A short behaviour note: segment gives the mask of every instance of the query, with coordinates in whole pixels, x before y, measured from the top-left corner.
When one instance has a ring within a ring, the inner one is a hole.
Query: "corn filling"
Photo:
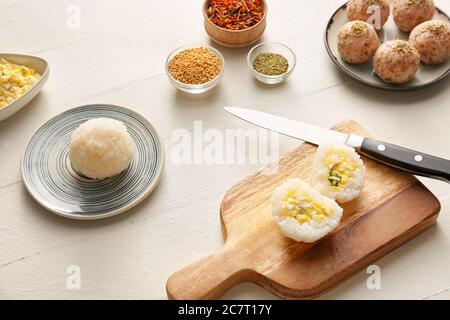
[[[327,218],[332,216],[331,210],[322,202],[315,201],[311,196],[299,190],[295,190],[288,193],[283,200],[282,208],[283,208],[285,216],[290,217],[295,219],[302,224],[311,220],[318,222],[322,222]]]
[[[335,151],[330,152],[325,161],[325,165],[329,170],[329,178],[328,180],[331,186],[339,190],[344,186],[345,186],[350,179],[354,175],[355,170],[358,166],[355,162],[348,158],[344,151],[335,150]]]
[[[24,94],[35,84],[39,81],[40,75],[34,70],[30,68],[12,63],[4,59],[0,59],[0,109],[5,107],[12,102],[19,98]]]

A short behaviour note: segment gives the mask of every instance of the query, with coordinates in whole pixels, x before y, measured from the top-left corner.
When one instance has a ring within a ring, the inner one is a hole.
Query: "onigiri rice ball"
[[[414,78],[420,66],[421,57],[418,51],[409,41],[399,40],[394,40],[392,41],[387,41],[381,45],[375,54],[373,68],[374,66],[374,71],[384,82],[395,84],[403,84],[409,82]]]
[[[134,147],[130,136],[125,125],[120,121],[108,118],[95,118],[87,121],[81,124],[72,134],[69,155],[70,164],[75,171],[91,179],[103,179],[114,176],[127,169],[132,160]]]
[[[321,195],[308,184],[300,179],[289,179],[276,188],[272,196],[272,210],[274,218],[284,235],[289,238],[299,242],[312,243],[323,237],[332,231],[338,226],[342,216],[343,210],[334,200]]]
[[[435,11],[435,6],[433,0],[392,0],[393,8],[393,15],[394,21],[401,31],[405,32],[410,32],[418,25],[433,18]]]
[[[442,63],[446,61],[450,58],[450,23],[444,21],[432,20],[423,23],[419,25],[411,32],[410,37],[411,42],[419,52],[422,63],[434,65]]]
[[[320,145],[317,150],[314,167],[314,181],[313,185],[318,192],[339,202],[344,203],[352,200],[358,197],[363,188],[365,172],[365,167],[360,157],[356,152],[355,149],[340,143],[329,143]]]
[[[338,50],[342,59],[351,64],[360,64],[365,63],[372,59],[380,45],[379,38],[374,28],[369,24],[363,21],[351,21],[342,26],[338,35]]]
[[[347,4],[347,16],[350,21],[361,20],[367,22],[376,12],[372,12],[371,9],[372,6],[377,7],[379,10],[380,17],[379,18],[380,22],[375,19],[375,21],[371,22],[376,29],[381,29],[385,24],[389,17],[390,13],[390,4],[389,0],[350,0]],[[377,21],[381,24],[378,26],[374,25]]]

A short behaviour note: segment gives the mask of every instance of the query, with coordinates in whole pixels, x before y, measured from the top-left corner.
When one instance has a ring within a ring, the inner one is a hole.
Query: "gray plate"
[[[450,60],[437,66],[421,65],[414,79],[409,83],[402,85],[394,85],[383,82],[373,71],[372,62],[360,65],[355,65],[349,64],[342,60],[338,52],[337,39],[340,28],[348,21],[346,11],[347,4],[343,4],[332,16],[327,26],[325,33],[325,45],[328,53],[334,63],[349,76],[354,79],[369,86],[381,89],[393,91],[409,91],[416,90],[428,87],[438,82],[450,74]],[[400,31],[394,22],[391,14],[383,29],[378,33],[381,41],[383,42],[398,39],[408,39],[409,34]],[[450,22],[450,19],[444,12],[437,8],[433,19]]]
[[[69,110],[53,118],[43,125],[33,136],[27,146],[22,158],[22,173],[25,186],[36,201],[49,210],[59,215],[74,219],[89,220],[105,218],[121,213],[135,206],[147,196],[157,184],[163,167],[164,157],[163,146],[156,131],[146,118],[129,109],[112,105],[88,105]],[[69,146],[72,132],[82,123],[90,119],[99,117],[105,117],[122,121],[126,126],[135,145],[134,158],[128,169],[116,176],[100,181],[88,179],[77,174],[72,170],[68,160]]]

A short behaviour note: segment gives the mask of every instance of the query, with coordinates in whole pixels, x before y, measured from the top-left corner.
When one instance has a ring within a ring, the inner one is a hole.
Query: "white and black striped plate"
[[[156,131],[146,118],[127,108],[111,105],[88,105],[69,110],[53,118],[43,125],[33,136],[27,146],[22,159],[22,173],[25,186],[36,201],[49,210],[59,215],[74,219],[89,220],[105,218],[121,213],[135,206],[147,196],[157,184],[163,167],[164,159],[163,145]],[[78,175],[71,169],[68,159],[69,146],[72,132],[82,123],[90,119],[100,117],[111,118],[123,122],[126,126],[135,145],[134,158],[128,169],[116,176],[100,181],[87,179]]]

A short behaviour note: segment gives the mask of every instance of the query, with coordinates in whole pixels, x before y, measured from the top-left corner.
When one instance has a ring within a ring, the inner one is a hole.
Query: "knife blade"
[[[270,130],[317,145],[327,142],[333,141],[342,143],[356,149],[362,154],[382,163],[413,174],[440,180],[450,183],[450,160],[437,157],[377,140],[353,134],[347,134],[323,128],[309,124],[245,108],[224,107],[225,111],[245,121]]]

